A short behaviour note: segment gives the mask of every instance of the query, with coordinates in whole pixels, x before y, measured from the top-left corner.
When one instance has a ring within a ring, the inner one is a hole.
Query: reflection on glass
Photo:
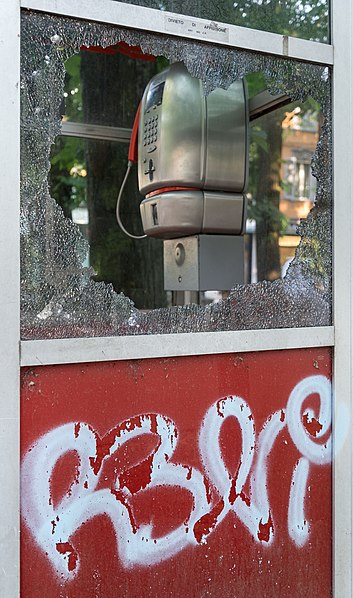
[[[316,187],[316,180],[312,175],[311,162],[319,137],[319,105],[309,98],[306,102],[291,104],[253,121],[251,132],[249,198],[248,216],[256,227],[253,233],[256,239],[256,271],[252,262],[251,282],[262,280],[274,280],[285,275],[300,240],[297,230],[301,220],[306,218],[314,203]]]
[[[328,42],[329,38],[329,0],[220,0],[216,2],[212,0],[129,0],[127,3],[168,11],[245,27],[293,36],[315,41]]]
[[[127,50],[128,46],[122,42],[109,48],[83,47],[80,52],[69,59],[65,64],[65,88],[62,106],[62,113],[65,121],[83,122],[99,125],[117,127],[131,127],[146,83],[157,71],[162,69],[167,62],[160,58],[144,54],[140,51],[135,58],[137,50],[131,53]]]

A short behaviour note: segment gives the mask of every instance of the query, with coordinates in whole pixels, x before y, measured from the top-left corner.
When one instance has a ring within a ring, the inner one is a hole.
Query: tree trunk
[[[266,132],[268,148],[266,149],[259,147],[258,151],[259,155],[258,174],[255,195],[258,217],[256,222],[257,240],[257,260],[258,280],[273,280],[281,276],[279,249],[279,207],[281,184],[281,164],[282,130],[281,124],[283,117],[282,111],[275,111],[262,118],[262,129]]]
[[[149,309],[165,305],[166,297],[163,287],[163,253],[162,241],[153,239],[133,240],[126,236],[117,225],[115,214],[115,207],[120,186],[126,171],[127,163],[128,144],[89,140],[86,144],[87,186],[87,199],[90,223],[89,228],[90,258],[91,264],[97,273],[96,279],[111,282],[117,292],[122,292],[132,299],[138,308]],[[155,63],[134,60],[118,53],[111,55],[82,51],[81,72],[83,91],[84,122],[132,128],[135,114],[146,84],[155,73],[157,68]],[[137,179],[137,172],[134,168],[125,187],[122,202],[121,217],[127,229],[135,234],[142,234],[139,206],[142,197],[138,194]]]

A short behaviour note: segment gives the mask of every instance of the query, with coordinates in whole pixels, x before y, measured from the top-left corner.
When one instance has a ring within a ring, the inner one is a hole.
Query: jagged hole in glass
[[[22,109],[21,136],[21,318],[22,338],[28,339],[235,330],[329,325],[331,321],[331,204],[332,199],[330,73],[329,68],[149,33],[142,33],[113,26],[68,19],[36,13],[26,12],[22,18],[22,77],[21,81]],[[59,205],[51,198],[48,184],[49,158],[53,142],[60,133],[60,105],[63,95],[65,70],[64,62],[84,46],[112,46],[121,41],[140,48],[146,53],[165,57],[171,61],[183,61],[191,74],[202,79],[206,95],[218,87],[226,88],[234,81],[252,72],[263,72],[270,93],[286,93],[292,100],[304,101],[309,95],[321,104],[322,118],[320,137],[313,160],[313,173],[317,180],[317,190],[314,208],[298,229],[302,238],[293,260],[283,280],[236,286],[227,299],[202,307],[195,305],[158,309],[145,312],[137,310],[129,298],[114,291],[112,285],[92,280],[93,270],[82,266],[88,247],[77,226],[65,217]]]

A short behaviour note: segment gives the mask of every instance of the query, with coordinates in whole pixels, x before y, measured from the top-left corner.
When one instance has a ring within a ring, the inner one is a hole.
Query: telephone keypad
[[[144,129],[143,144],[145,147],[148,146],[148,153],[155,151],[156,147],[154,144],[156,143],[158,135],[158,115],[159,114],[147,117],[144,122]]]
[[[144,149],[143,150],[144,164],[143,171],[145,176],[152,182],[154,178],[156,167],[154,160],[156,156],[158,134],[159,116],[158,112],[154,112],[152,116],[151,112],[146,112],[144,116],[143,125],[143,136],[142,141]]]

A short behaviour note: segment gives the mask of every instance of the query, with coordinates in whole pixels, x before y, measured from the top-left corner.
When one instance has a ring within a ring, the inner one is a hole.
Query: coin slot
[[[154,226],[159,224],[158,219],[158,217],[157,204],[155,203],[151,205],[152,211],[152,216]]]

